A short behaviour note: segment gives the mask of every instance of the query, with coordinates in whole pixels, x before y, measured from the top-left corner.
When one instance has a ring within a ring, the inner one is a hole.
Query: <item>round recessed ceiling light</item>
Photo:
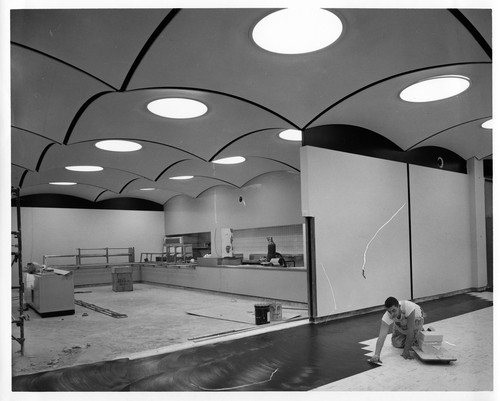
[[[143,147],[141,145],[135,142],[122,140],[105,140],[99,142],[95,144],[96,147],[103,150],[117,152],[130,152],[139,150]]]
[[[463,92],[468,89],[470,85],[470,81],[467,77],[456,75],[446,75],[429,78],[416,83],[403,90],[400,94],[401,99],[410,102],[429,102],[443,99],[455,96]]]
[[[78,184],[75,182],[51,182],[48,184],[52,185],[69,186]]]
[[[174,119],[186,119],[198,117],[205,114],[208,110],[207,106],[203,103],[196,100],[184,98],[165,98],[161,99],[155,100],[146,105],[149,111],[159,116]]]
[[[220,164],[238,164],[244,162],[246,159],[244,157],[240,156],[236,156],[232,157],[229,157],[212,161],[213,163]]]
[[[103,169],[103,167],[97,166],[66,166],[65,168],[68,170],[72,171],[85,172],[93,172],[102,171]]]
[[[187,175],[185,176],[180,176],[170,177],[170,179],[177,180],[188,180],[193,178],[195,177],[191,175]]]
[[[333,43],[340,37],[343,28],[341,20],[337,16],[331,12],[323,9],[303,7],[305,8],[290,8],[274,12],[265,17],[257,23],[252,32],[253,39],[257,45],[264,49],[275,53],[286,54],[298,54],[307,53],[321,49]]]
[[[486,121],[481,124],[481,127],[487,129],[493,129],[493,121],[494,120],[490,119]]]
[[[279,133],[279,137],[282,139],[289,141],[302,141],[302,131],[293,129],[289,129],[283,131]]]

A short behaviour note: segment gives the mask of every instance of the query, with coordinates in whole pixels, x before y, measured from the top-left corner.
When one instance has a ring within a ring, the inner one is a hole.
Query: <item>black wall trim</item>
[[[425,146],[405,151],[383,136],[373,131],[361,127],[350,125],[337,124],[314,127],[307,129],[303,132],[302,146],[312,146],[382,159],[406,163],[461,173],[467,174],[467,162],[457,154],[451,151],[440,147],[430,146]]]
[[[483,162],[483,174],[486,179],[488,179],[492,180],[493,178],[493,160],[491,159],[484,159]]]
[[[410,275],[410,299],[414,300],[413,281],[413,275],[412,252],[412,237],[411,206],[411,196],[410,173],[410,166],[411,165],[407,164],[407,185],[408,197],[407,201],[408,209],[408,213],[409,235],[409,253]]]
[[[315,239],[315,222],[314,217],[305,217],[306,250],[307,276],[307,296],[308,302],[309,320],[312,321],[317,317],[317,303],[318,305],[317,296],[316,264]]]
[[[120,198],[107,200],[98,202],[94,202],[81,198],[67,195],[49,194],[40,194],[36,195],[28,195],[20,197],[20,207],[27,207],[52,208],[92,209],[119,210],[163,211],[163,206],[157,203],[151,201],[135,198]],[[15,202],[13,199],[10,206],[15,207]]]

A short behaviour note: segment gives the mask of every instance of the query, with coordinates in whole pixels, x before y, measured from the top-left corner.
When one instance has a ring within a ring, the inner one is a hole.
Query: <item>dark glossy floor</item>
[[[13,391],[45,392],[49,391],[306,391],[372,369],[379,369],[368,364],[366,352],[359,343],[377,336],[381,311],[368,314],[316,324],[304,325],[286,329],[134,360],[121,359],[14,377],[12,383]],[[426,324],[475,311],[492,306],[493,302],[466,294],[462,294],[451,297],[420,303],[426,313]]]

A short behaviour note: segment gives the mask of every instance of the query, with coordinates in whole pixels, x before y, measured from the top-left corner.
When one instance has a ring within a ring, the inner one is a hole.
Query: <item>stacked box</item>
[[[421,331],[418,335],[418,343],[420,348],[424,353],[433,354],[438,353],[441,347],[443,339],[443,335],[438,333],[434,331]]]
[[[132,266],[116,266],[112,268],[112,288],[114,292],[133,291]]]

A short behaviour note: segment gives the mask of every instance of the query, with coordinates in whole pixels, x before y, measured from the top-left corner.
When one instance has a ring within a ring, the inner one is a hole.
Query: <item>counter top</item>
[[[265,266],[254,264],[242,264],[240,265],[222,265],[208,266],[198,265],[199,267],[214,268],[226,268],[245,269],[266,270],[289,271],[304,271],[307,269],[304,267],[293,267],[271,266]]]
[[[271,266],[265,266],[254,264],[227,265],[208,265],[208,266],[197,264],[169,264],[147,263],[140,263],[139,265],[144,267],[163,268],[191,269],[195,269],[199,267],[208,268],[240,269],[270,270],[283,271],[304,271],[307,269],[304,267],[293,267]]]

